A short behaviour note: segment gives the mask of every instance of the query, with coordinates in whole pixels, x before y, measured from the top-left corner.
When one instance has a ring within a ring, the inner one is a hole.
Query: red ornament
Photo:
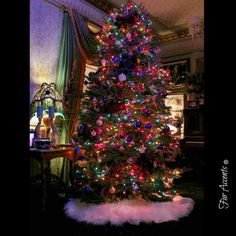
[[[172,156],[171,156],[168,158],[169,162],[174,162],[175,160],[176,159]]]
[[[102,130],[103,129],[99,128],[97,130],[96,128],[96,132],[98,135],[102,134]]]
[[[123,88],[124,86],[125,85],[121,82],[118,82],[117,85],[118,88]]]
[[[119,134],[120,139],[121,138],[124,138],[125,136],[125,132],[123,131],[122,130]]]

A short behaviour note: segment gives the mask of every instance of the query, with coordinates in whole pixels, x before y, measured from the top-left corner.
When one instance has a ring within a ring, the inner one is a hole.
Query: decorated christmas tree
[[[173,123],[169,107],[164,106],[169,84],[171,81],[170,72],[162,68],[159,56],[159,41],[153,32],[148,13],[143,6],[129,1],[118,10],[114,10],[104,24],[98,39],[100,43],[97,49],[100,56],[99,67],[97,73],[91,73],[85,82],[88,88],[83,95],[82,107],[79,119],[77,134],[73,137],[76,143],[75,152],[76,159],[74,174],[73,172],[75,194],[81,201],[97,203],[102,202],[114,202],[118,200],[140,198],[156,201],[164,201],[172,199],[175,194],[173,187],[174,179],[179,176],[175,168],[170,168],[179,152],[179,142],[170,129],[169,124]]]

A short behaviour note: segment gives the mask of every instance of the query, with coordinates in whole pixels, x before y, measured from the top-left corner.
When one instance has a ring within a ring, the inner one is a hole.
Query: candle
[[[42,106],[38,106],[37,109],[37,116],[38,118],[42,118],[43,116],[43,107]]]
[[[49,106],[49,116],[50,118],[54,118],[54,106]]]

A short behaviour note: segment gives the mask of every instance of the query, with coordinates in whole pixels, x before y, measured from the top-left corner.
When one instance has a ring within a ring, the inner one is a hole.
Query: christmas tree
[[[129,1],[118,10],[114,10],[104,24],[98,39],[100,43],[97,49],[100,55],[99,68],[96,73],[90,73],[85,82],[88,88],[83,96],[82,107],[77,132],[74,138],[76,142],[75,152],[76,158],[74,174],[74,188],[77,197],[86,202],[112,202],[123,199],[141,198],[156,201],[163,201],[170,200],[175,194],[173,188],[173,181],[178,175],[176,169],[170,167],[170,163],[174,162],[179,150],[178,139],[172,133],[168,125],[173,121],[169,109],[164,102],[171,79],[169,71],[163,69],[158,55],[160,51],[158,47],[159,40],[153,33],[148,13],[143,6]]]

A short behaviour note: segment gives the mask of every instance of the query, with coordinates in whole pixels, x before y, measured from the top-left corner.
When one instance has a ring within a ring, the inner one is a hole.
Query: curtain
[[[68,143],[73,134],[76,129],[78,121],[81,101],[81,96],[83,92],[83,85],[87,61],[93,61],[97,56],[96,47],[98,43],[95,37],[90,33],[86,23],[83,18],[75,9],[69,8],[65,8],[63,12],[63,18],[61,38],[60,48],[57,66],[56,82],[57,89],[64,99],[64,112],[65,120],[62,124],[60,136],[60,143]],[[61,161],[60,177],[68,184],[69,178],[69,161],[64,158]]]
[[[83,85],[85,74],[86,66],[86,62],[90,61],[94,61],[94,59],[98,56],[96,50],[98,43],[97,39],[90,33],[87,25],[82,16],[74,9],[68,7],[67,10],[73,30],[74,34],[73,36],[75,41],[78,52],[78,56],[74,62],[74,70],[71,71],[71,76],[70,81],[68,81],[65,93],[65,99],[67,99],[67,113],[68,121],[69,137],[71,137],[76,129],[78,121],[78,116],[80,109],[81,100],[81,96],[83,92]]]

